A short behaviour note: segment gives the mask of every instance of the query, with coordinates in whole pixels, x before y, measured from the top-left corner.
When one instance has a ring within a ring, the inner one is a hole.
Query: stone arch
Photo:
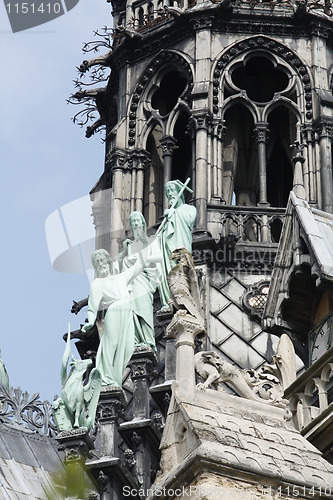
[[[220,115],[223,119],[230,116],[230,109],[235,109],[239,114],[240,104],[252,114],[254,124],[251,132],[248,115],[243,123],[246,128],[246,134],[237,127],[233,118],[228,119],[233,130],[228,132],[227,122],[225,136],[229,141],[224,140],[224,146],[231,152],[230,143],[234,142],[232,161],[226,161],[227,154],[223,153],[224,184],[231,179],[229,193],[235,191],[238,204],[254,205],[259,204],[285,208],[293,183],[293,165],[290,145],[298,140],[296,122],[306,125],[313,119],[312,86],[312,77],[309,69],[295,53],[281,43],[265,36],[254,36],[229,46],[220,56],[213,69],[213,115]],[[228,163],[232,164],[233,176],[224,175],[228,169]],[[231,199],[227,192],[226,201]],[[240,154],[246,150],[247,156]]]
[[[186,75],[187,79],[187,87],[185,93],[182,98],[188,102],[193,85],[193,71],[188,61],[180,54],[174,51],[161,51],[147,66],[137,84],[133,93],[132,99],[129,104],[129,121],[128,144],[132,148],[136,143],[136,137],[138,136],[137,127],[137,116],[138,106],[144,101],[143,96],[146,95],[149,90],[149,84],[156,80],[156,75],[161,75],[161,71],[166,70],[169,68],[177,68],[181,70],[182,74]]]
[[[287,46],[271,38],[261,35],[248,38],[234,44],[226,50],[223,53],[218,59],[213,69],[213,113],[218,114],[220,109],[219,100],[221,79],[227,66],[235,59],[241,55],[254,50],[259,51],[263,54],[273,54],[281,59],[289,67],[295,72],[302,87],[305,102],[304,106],[305,110],[305,119],[308,121],[312,120],[313,116],[312,87],[313,88],[312,76],[309,69],[299,56]]]
[[[260,118],[255,107],[246,99],[242,96],[238,95],[234,96],[230,96],[223,107],[222,116],[222,120],[225,116],[225,115],[230,108],[237,104],[239,104],[245,107],[251,114],[254,122],[259,121]]]

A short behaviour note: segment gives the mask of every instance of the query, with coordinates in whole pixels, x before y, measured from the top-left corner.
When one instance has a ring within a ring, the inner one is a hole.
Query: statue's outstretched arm
[[[145,249],[138,253],[139,256],[138,259],[133,266],[132,266],[121,274],[124,275],[126,281],[126,285],[128,285],[131,281],[137,277],[139,273],[143,271],[145,265],[147,260],[147,253],[146,249]]]
[[[95,280],[92,284],[88,300],[88,322],[81,328],[82,332],[85,332],[93,327],[97,316],[97,313],[99,309],[100,303],[103,297],[103,293],[101,288],[100,283]]]

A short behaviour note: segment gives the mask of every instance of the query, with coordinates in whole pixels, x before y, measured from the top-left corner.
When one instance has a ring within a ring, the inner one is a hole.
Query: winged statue
[[[100,393],[101,385],[101,376],[100,372],[97,368],[93,368],[90,372],[86,383],[84,383],[87,370],[91,367],[93,362],[91,359],[81,360],[76,360],[71,355],[71,360],[69,363],[70,351],[70,334],[68,334],[66,346],[62,361],[61,376],[62,387],[61,394],[61,398],[57,398],[53,403],[52,408],[53,417],[59,431],[69,430],[73,428],[85,427],[88,431],[94,426],[96,411]],[[68,364],[71,369],[68,374]]]

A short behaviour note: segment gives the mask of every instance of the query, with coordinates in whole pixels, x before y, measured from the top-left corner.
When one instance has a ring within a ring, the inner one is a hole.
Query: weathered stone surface
[[[179,397],[175,386],[167,421],[161,444],[161,467],[154,488],[187,486],[195,486],[203,491],[206,484],[227,488],[228,494],[236,486],[251,498],[261,498],[262,488],[271,488],[271,495],[266,498],[286,498],[293,487],[300,489],[299,498],[305,498],[312,487],[318,493],[320,488],[333,484],[333,466],[324,460],[319,452],[287,421],[283,410],[216,391],[208,390],[204,393],[196,390],[194,399],[190,401]],[[210,498],[197,490],[198,499]],[[206,473],[196,476],[195,472],[204,469]],[[255,485],[253,493],[248,490],[249,485]],[[148,499],[158,498],[152,493]],[[333,498],[333,493],[326,498]],[[302,495],[303,487],[306,494]]]

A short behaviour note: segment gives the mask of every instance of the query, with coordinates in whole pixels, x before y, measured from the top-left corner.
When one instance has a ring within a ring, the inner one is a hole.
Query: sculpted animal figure
[[[220,383],[227,382],[244,398],[268,403],[272,403],[280,401],[283,391],[279,390],[280,386],[279,381],[275,376],[263,374],[263,375],[257,373],[253,370],[242,370],[228,362],[222,360],[217,354],[212,351],[202,351],[195,354],[194,358],[195,370],[205,381],[197,385],[203,391],[211,386],[216,390],[222,390],[219,386]],[[265,390],[265,386],[269,386],[268,390]]]
[[[59,430],[66,430],[70,428],[86,427],[89,431],[93,427],[95,418],[96,410],[100,392],[101,384],[101,374],[97,368],[91,369],[87,383],[84,385],[84,378],[88,368],[90,368],[93,363],[91,359],[83,360],[75,360],[73,356],[68,364],[70,354],[70,334],[68,334],[66,348],[63,356],[61,372],[61,380],[62,384],[61,397],[54,402],[52,407],[54,418]],[[67,376],[68,365],[71,368]]]

